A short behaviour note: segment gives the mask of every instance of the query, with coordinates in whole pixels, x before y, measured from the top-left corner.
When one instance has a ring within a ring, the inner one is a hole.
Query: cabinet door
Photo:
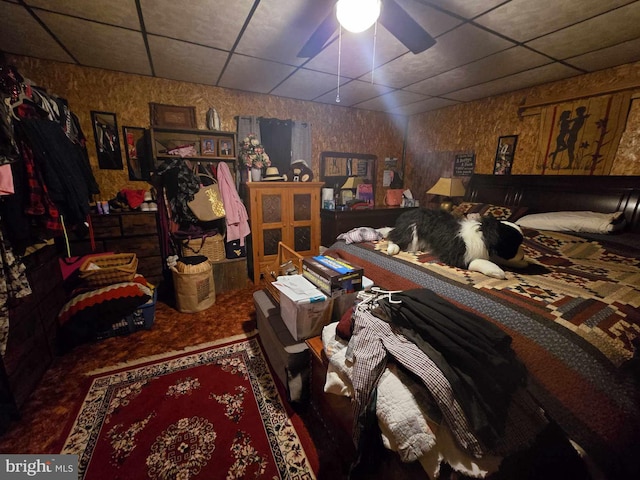
[[[308,189],[304,189],[300,191],[293,191],[288,202],[290,226],[287,230],[288,237],[285,241],[286,244],[292,246],[296,252],[306,255],[317,254],[317,247],[314,243],[314,216],[316,217],[320,214],[317,208],[314,209],[314,194],[312,190]]]
[[[253,260],[254,282],[258,282],[260,278],[260,272],[272,265],[277,258],[278,250],[278,243],[282,242],[291,247],[304,256],[317,255],[319,250],[319,226],[320,184],[316,182],[312,185],[291,182],[268,185],[264,181],[257,184],[249,184],[250,193],[251,227],[253,242]]]

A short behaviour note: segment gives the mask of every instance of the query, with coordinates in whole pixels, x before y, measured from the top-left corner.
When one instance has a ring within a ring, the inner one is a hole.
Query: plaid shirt
[[[20,149],[25,167],[29,199],[29,203],[25,208],[25,214],[39,217],[42,221],[42,227],[46,230],[48,234],[55,236],[63,231],[59,210],[52,201],[48,193],[46,185],[42,178],[41,174],[35,166],[33,153],[30,147],[22,141]]]

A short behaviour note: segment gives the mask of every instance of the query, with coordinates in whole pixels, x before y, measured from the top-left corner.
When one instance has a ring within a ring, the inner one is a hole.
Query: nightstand
[[[343,211],[322,209],[320,213],[321,225],[321,245],[327,247],[331,246],[336,240],[337,236],[350,230],[357,227],[366,227],[379,228],[388,226],[393,227],[397,218],[403,213],[416,207],[409,208],[395,207],[385,207],[381,206],[369,209],[355,210],[347,210]]]

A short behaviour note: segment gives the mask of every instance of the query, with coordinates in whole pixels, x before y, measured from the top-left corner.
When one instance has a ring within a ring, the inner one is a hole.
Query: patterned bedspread
[[[529,370],[531,391],[550,416],[599,463],[600,467],[612,478],[640,477],[640,389],[639,385],[640,339],[640,239],[618,243],[555,232],[526,230],[524,248],[531,265],[525,269],[507,271],[507,279],[501,280],[444,265],[428,253],[411,254],[403,252],[394,257],[386,255],[386,241],[356,244],[335,243],[329,253],[363,267],[366,275],[383,288],[398,290],[420,287],[430,289],[468,310],[484,316],[512,335],[514,348]]]

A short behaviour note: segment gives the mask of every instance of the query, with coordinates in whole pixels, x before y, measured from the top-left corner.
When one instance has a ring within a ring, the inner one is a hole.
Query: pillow
[[[542,230],[596,233],[610,233],[624,228],[626,223],[623,212],[603,213],[588,211],[562,211],[558,212],[551,212],[527,215],[521,218],[516,222],[519,226],[529,228]]]
[[[352,243],[356,243],[368,241],[376,241],[382,239],[382,234],[376,230],[370,227],[357,227],[345,233],[340,234],[337,238],[339,240],[344,240],[348,244]]]
[[[523,216],[527,211],[529,207],[511,206],[501,206],[487,203],[463,202],[456,206],[452,211],[453,215],[458,217],[467,216],[471,214],[478,214],[482,216],[492,215],[499,220],[504,220],[514,222]]]

